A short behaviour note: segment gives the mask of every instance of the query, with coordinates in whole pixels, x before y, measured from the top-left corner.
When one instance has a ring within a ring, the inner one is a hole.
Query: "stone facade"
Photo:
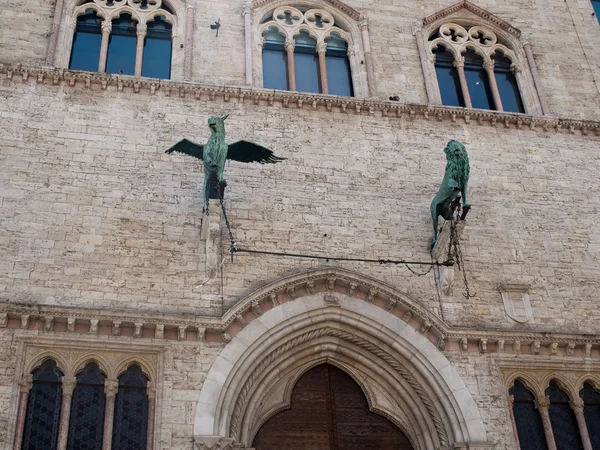
[[[552,375],[564,381],[575,396],[581,379],[600,384],[599,310],[600,236],[597,229],[600,130],[600,36],[600,29],[588,1],[477,1],[477,6],[522,32],[518,42],[530,44],[540,80],[536,86],[530,65],[526,77],[536,114],[515,114],[431,105],[415,30],[426,26],[422,21],[454,3],[430,0],[419,3],[321,0],[307,3],[355,21],[357,64],[373,64],[361,71],[362,97],[353,98],[264,90],[260,84],[260,49],[255,32],[265,13],[289,2],[200,1],[173,1],[180,51],[174,56],[173,81],[68,71],[65,67],[70,3],[59,0],[60,18],[54,5],[30,0],[10,0],[3,5],[5,24],[0,30],[0,342],[0,449],[13,449],[21,382],[43,358],[53,356],[73,371],[87,360],[104,361],[114,377],[127,360],[145,365],[155,393],[154,449],[247,448],[262,419],[287,401],[284,386],[320,360],[344,367],[363,387],[373,408],[403,427],[416,448],[516,449],[507,390],[516,376],[536,373],[539,395]],[[244,139],[262,144],[287,160],[280,164],[263,166],[227,163],[225,204],[237,248],[355,258],[431,261],[429,205],[444,174],[444,146],[451,137],[465,144],[471,161],[470,202],[473,206],[460,237],[471,298],[464,297],[463,273],[454,267],[450,290],[447,267],[421,267],[360,262],[337,262],[237,253],[231,262],[229,233],[216,213],[204,218],[212,232],[202,233],[202,170],[200,162],[163,151],[183,137],[203,142],[208,136],[207,117],[227,114],[228,142]],[[278,361],[290,370],[278,378],[253,377],[251,368],[262,367],[267,374]],[[407,409],[411,395],[429,425],[420,430]],[[407,398],[385,399],[386,386],[403,386]],[[377,364],[387,367],[395,378],[375,380]],[[245,11],[250,18],[252,42],[245,48]],[[471,17],[473,11],[458,7],[453,17]],[[256,406],[262,395],[281,403]],[[322,347],[312,360],[299,352]],[[363,356],[354,366],[348,348]],[[219,18],[219,37],[208,26]],[[369,29],[366,47],[361,25]],[[267,336],[279,336],[280,348]],[[543,115],[541,97],[548,103]]]

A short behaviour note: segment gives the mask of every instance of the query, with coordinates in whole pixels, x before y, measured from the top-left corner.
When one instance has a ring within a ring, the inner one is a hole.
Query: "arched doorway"
[[[405,434],[386,418],[369,411],[367,400],[359,385],[345,372],[329,364],[321,364],[306,372],[295,385],[292,395],[291,408],[277,414],[271,418],[261,427],[254,440],[253,447],[257,450],[278,450],[284,448],[288,450],[354,450],[367,449],[390,450],[414,450]]]

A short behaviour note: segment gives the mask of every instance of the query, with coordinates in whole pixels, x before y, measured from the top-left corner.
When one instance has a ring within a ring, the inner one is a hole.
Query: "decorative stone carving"
[[[584,348],[585,352],[585,356],[588,358],[591,357],[591,353],[592,345],[591,343],[586,343]]]
[[[296,298],[295,287],[296,286],[291,286],[287,288],[287,294],[290,299],[293,300]]]
[[[273,309],[274,308],[279,305],[279,303],[277,299],[277,295],[275,293],[271,293],[269,297],[270,300],[272,304]]]
[[[112,334],[115,336],[119,336],[120,334],[120,328],[121,322],[119,321],[113,321]]]
[[[533,316],[532,308],[530,303],[528,291],[530,287],[528,284],[502,284],[499,287],[506,313],[510,318],[520,323],[527,323]]]
[[[550,353],[551,355],[555,355],[557,354],[558,346],[559,345],[558,342],[552,342],[549,347]]]
[[[314,282],[313,280],[310,280],[305,283],[305,288],[307,292],[311,295],[312,295],[315,293]]]
[[[329,290],[334,290],[336,281],[337,279],[334,277],[331,277],[327,278],[327,286]]]
[[[118,391],[118,380],[116,379],[108,379],[108,377],[105,381],[105,387],[104,391],[107,397],[115,397]]]
[[[155,338],[158,339],[162,339],[164,336],[164,325],[162,324],[156,324],[155,329]]]
[[[398,302],[398,301],[396,298],[392,297],[390,297],[386,306],[385,309],[389,312],[395,307]]]
[[[186,338],[186,333],[187,327],[184,325],[178,327],[178,340],[185,340]]]
[[[52,316],[46,316],[43,318],[44,322],[44,331],[48,332],[53,330],[54,317]]]
[[[67,331],[70,332],[74,332],[75,328],[76,320],[76,318],[72,317],[68,317],[67,320]]]
[[[26,314],[23,314],[21,317],[21,328],[26,329],[27,329],[29,325],[29,321],[30,315]]]
[[[487,343],[488,343],[487,339],[480,339],[479,342],[479,349],[481,353],[486,353],[487,351]]]
[[[225,343],[227,343],[231,342],[232,338],[230,334],[226,332],[222,332],[221,335],[222,338]]]
[[[460,346],[461,348],[465,353],[468,349],[468,339],[465,337],[464,337],[460,339]]]
[[[370,303],[372,303],[377,295],[378,293],[378,291],[374,289],[370,289],[366,301]]]
[[[258,301],[256,300],[252,302],[252,308],[251,306],[252,311],[257,317],[262,315],[263,313]]]
[[[142,331],[143,323],[138,322],[134,324],[134,337],[138,338],[142,336]]]
[[[566,352],[567,356],[574,356],[575,350],[575,344],[570,342],[566,344]]]
[[[353,282],[349,284],[348,293],[349,296],[354,296],[354,292],[355,293],[358,286],[358,284]]]
[[[1,314],[0,315],[0,327],[6,327],[8,322],[8,315],[7,313],[3,313]]]
[[[340,303],[339,298],[335,295],[330,293],[326,293],[323,298],[326,305],[331,306],[340,306]]]
[[[413,315],[411,311],[409,310],[407,311],[406,311],[402,318],[404,321],[408,323],[411,320]]]
[[[247,322],[242,315],[243,314],[237,314],[235,318],[239,325],[240,324],[243,328],[246,324],[247,326]]]
[[[513,349],[514,353],[519,354],[521,353],[521,341],[517,339],[517,340],[514,341],[513,345]]]
[[[535,340],[537,341],[532,342],[531,347],[531,353],[535,355],[539,354],[541,346],[541,344],[539,340]]]
[[[421,325],[420,329],[418,330],[423,334],[425,334],[430,329],[432,324],[431,323],[429,320],[425,320]]]
[[[97,319],[90,319],[90,323],[89,332],[91,334],[97,334],[98,332],[98,328],[99,320]]]

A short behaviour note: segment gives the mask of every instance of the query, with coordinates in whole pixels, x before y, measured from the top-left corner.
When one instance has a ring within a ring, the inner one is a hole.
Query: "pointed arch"
[[[268,418],[289,406],[291,391],[295,381],[305,372],[319,363],[327,362],[346,370],[363,388],[371,411],[381,413],[399,426],[414,444],[416,450],[464,444],[487,446],[486,431],[477,407],[468,389],[450,362],[426,335],[430,327],[415,328],[390,311],[366,300],[368,293],[362,291],[358,297],[349,295],[349,290],[358,291],[358,283],[337,286],[338,279],[330,276],[324,289],[312,279],[308,281],[308,294],[281,303],[263,312],[237,332],[214,362],[203,385],[198,402],[194,427],[195,441],[207,444],[219,439],[250,446],[257,431]],[[261,294],[277,300],[281,289],[297,291],[292,276],[286,282],[275,283],[246,299],[256,307]],[[330,273],[341,275],[340,271],[329,269]],[[301,275],[294,279],[306,284]],[[323,269],[317,277],[328,273]]]

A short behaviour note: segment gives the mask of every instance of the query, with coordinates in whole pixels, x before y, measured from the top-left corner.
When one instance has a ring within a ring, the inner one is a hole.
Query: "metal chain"
[[[225,221],[231,243],[230,247],[231,259],[233,263],[233,258],[234,254],[237,250],[235,241],[229,221],[224,204],[224,199],[223,197],[224,189],[219,189],[219,198],[221,207]]]
[[[458,269],[462,272],[465,289],[465,293],[462,295],[467,299],[475,297],[475,295],[470,293],[470,291],[463,259],[462,250],[458,239],[455,240],[454,231],[460,219],[462,212],[462,206],[459,204],[455,210],[453,216],[451,224],[451,238],[450,240],[449,257],[451,253],[451,249],[455,250],[454,251],[454,256],[456,257]]]

